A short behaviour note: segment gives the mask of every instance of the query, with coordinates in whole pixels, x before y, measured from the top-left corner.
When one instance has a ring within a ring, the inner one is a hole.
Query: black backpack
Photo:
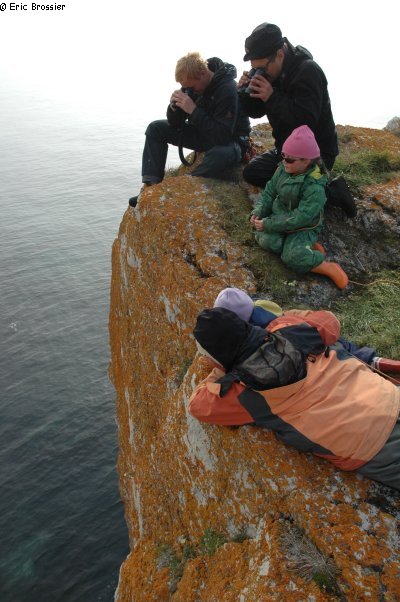
[[[307,359],[309,355],[319,355],[325,351],[326,346],[317,329],[306,324],[297,324],[299,325],[286,327],[268,334],[266,341],[243,361],[234,365],[232,369],[215,382],[221,385],[220,394],[222,398],[229,390],[233,383],[241,381],[248,387],[259,391],[287,386],[303,379],[307,374]]]
[[[258,390],[263,390],[281,387],[294,383],[304,378],[307,374],[305,354],[294,346],[290,341],[279,333],[270,333],[266,342],[244,361],[236,366],[232,372],[240,380],[248,387]]]
[[[339,207],[345,212],[348,217],[354,218],[357,214],[357,209],[354,198],[350,190],[344,177],[342,176],[338,176],[328,181],[326,188],[327,203]]]

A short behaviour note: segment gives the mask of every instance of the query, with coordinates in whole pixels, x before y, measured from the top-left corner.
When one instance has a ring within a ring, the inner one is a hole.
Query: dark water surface
[[[119,496],[116,470],[117,436],[113,388],[107,377],[109,357],[107,322],[108,316],[111,246],[130,195],[138,189],[139,182],[136,170],[140,161],[143,127],[90,122],[34,96],[0,92],[0,354],[0,393],[1,397],[0,458],[1,507],[0,516],[0,602],[113,601],[120,565],[128,552],[127,532]]]

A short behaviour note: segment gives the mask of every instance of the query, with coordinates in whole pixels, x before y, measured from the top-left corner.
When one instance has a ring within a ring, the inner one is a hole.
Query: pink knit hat
[[[248,322],[254,309],[254,304],[250,296],[244,291],[240,289],[232,287],[223,289],[218,295],[214,303],[214,307],[221,307],[230,310],[242,319]]]
[[[315,159],[320,157],[320,151],[314,135],[311,129],[307,125],[303,125],[291,131],[292,132],[283,144],[282,150],[285,154],[296,158],[311,159]]]

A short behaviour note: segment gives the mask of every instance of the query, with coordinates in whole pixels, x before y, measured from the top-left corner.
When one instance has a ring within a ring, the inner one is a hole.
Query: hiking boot
[[[396,360],[392,360],[387,358],[375,357],[373,361],[373,366],[379,370],[384,373],[393,373],[400,374],[400,361]]]
[[[339,289],[344,289],[348,284],[348,276],[340,266],[340,265],[334,262],[324,261],[322,263],[312,269],[311,272],[326,276],[330,278],[335,284]]]
[[[339,176],[329,181],[325,189],[326,190],[327,202],[332,205],[340,208],[345,212],[347,216],[352,218],[357,215],[357,209],[354,198],[343,176]]]
[[[138,200],[141,193],[144,189],[152,185],[152,183],[148,182],[144,182],[141,190],[139,194],[130,198],[129,201],[129,205],[132,207],[136,207],[137,205]]]
[[[318,242],[316,242],[311,248],[312,250],[316,250],[320,252],[324,255],[326,255],[326,251],[322,244]]]

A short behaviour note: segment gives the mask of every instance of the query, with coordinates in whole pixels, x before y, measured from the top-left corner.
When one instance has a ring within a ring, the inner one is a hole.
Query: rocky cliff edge
[[[197,355],[191,333],[198,311],[211,306],[219,289],[234,285],[255,293],[256,282],[246,263],[245,247],[233,241],[223,228],[224,212],[215,187],[204,179],[180,176],[169,178],[142,193],[137,209],[127,209],[113,247],[110,322],[111,360],[110,375],[116,391],[119,440],[118,468],[131,549],[121,568],[116,601],[232,602],[349,600],[354,601],[400,601],[399,523],[400,502],[392,491],[354,474],[340,472],[326,462],[282,445],[272,433],[254,427],[228,428],[200,424],[187,413],[187,403],[194,386],[207,374],[207,365]],[[232,183],[232,190],[250,208],[247,191]]]

